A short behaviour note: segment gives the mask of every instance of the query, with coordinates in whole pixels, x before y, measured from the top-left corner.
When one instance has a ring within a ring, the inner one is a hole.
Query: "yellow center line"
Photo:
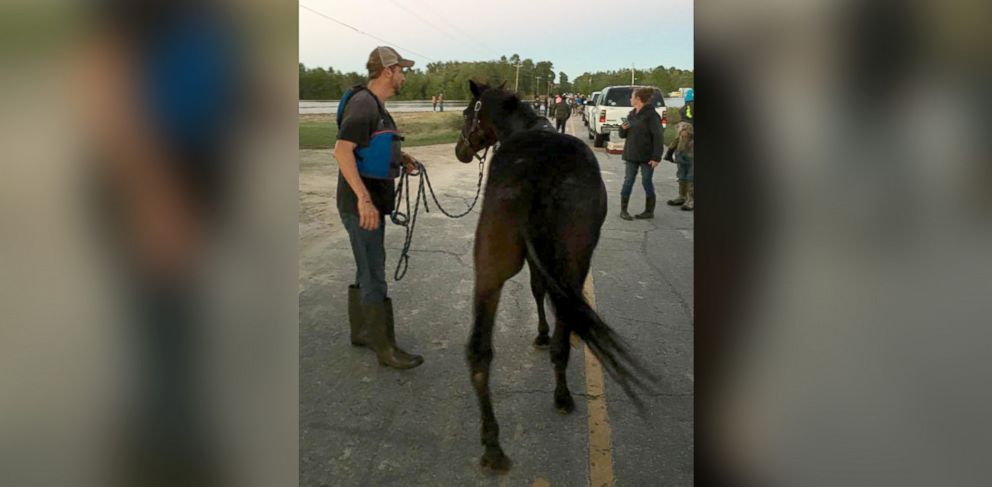
[[[590,477],[590,487],[612,487],[614,483],[613,461],[611,447],[611,429],[608,416],[606,401],[603,370],[599,361],[586,345],[584,350],[586,394],[588,398],[588,442]],[[583,290],[583,295],[592,308],[596,309],[595,297],[592,274],[587,277]]]

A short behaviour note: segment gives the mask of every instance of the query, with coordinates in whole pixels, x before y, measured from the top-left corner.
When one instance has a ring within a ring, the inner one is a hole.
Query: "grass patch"
[[[398,113],[392,115],[405,139],[402,147],[413,147],[449,143],[453,143],[457,140],[462,123],[461,112],[418,112],[414,113]],[[325,149],[332,148],[336,140],[337,134],[337,125],[332,115],[309,115],[300,117],[299,128],[299,149]]]

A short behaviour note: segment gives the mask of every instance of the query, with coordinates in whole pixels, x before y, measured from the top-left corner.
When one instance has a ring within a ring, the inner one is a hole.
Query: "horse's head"
[[[463,163],[471,162],[476,154],[480,151],[495,144],[498,140],[498,134],[494,122],[498,110],[503,105],[502,100],[505,95],[501,87],[490,87],[484,84],[480,85],[473,81],[469,81],[470,88],[473,98],[463,112],[463,126],[455,148],[456,156]]]

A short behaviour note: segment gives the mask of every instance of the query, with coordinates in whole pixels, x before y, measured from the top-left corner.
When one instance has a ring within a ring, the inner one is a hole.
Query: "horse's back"
[[[598,162],[594,154],[584,142],[573,137],[557,133],[542,131],[532,131],[518,134],[502,143],[498,153],[493,159],[488,180],[486,198],[501,199],[508,212],[517,213],[535,226],[550,229],[563,226],[567,221],[588,223],[598,229],[604,220],[606,208],[606,193]]]
[[[530,131],[518,134],[505,141],[493,161],[491,173],[496,173],[498,184],[500,172],[515,179],[524,176],[540,181],[543,189],[552,189],[556,186],[555,182],[570,180],[583,182],[591,187],[603,183],[598,162],[594,154],[585,143],[574,137],[549,131]]]

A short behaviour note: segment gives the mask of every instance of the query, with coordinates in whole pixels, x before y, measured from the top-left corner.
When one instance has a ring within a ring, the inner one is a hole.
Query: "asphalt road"
[[[419,216],[407,276],[398,283],[391,278],[403,241],[403,229],[387,223],[387,275],[396,312],[396,334],[402,348],[425,355],[425,365],[406,372],[380,367],[370,351],[349,346],[346,307],[347,286],[354,278],[354,262],[333,201],[338,168],[329,151],[300,151],[300,486],[586,486],[680,486],[693,484],[693,449],[693,213],[663,205],[676,191],[675,166],[663,162],[653,177],[660,201],[654,220],[628,222],[618,218],[623,161],[596,148],[611,202],[601,241],[595,252],[588,289],[602,318],[630,342],[634,351],[662,380],[657,394],[644,398],[650,414],[642,418],[618,386],[607,377],[603,396],[595,388],[600,372],[586,366],[584,345],[574,346],[567,377],[577,405],[573,414],[561,418],[553,409],[554,374],[547,352],[531,347],[538,321],[526,267],[504,287],[497,317],[491,383],[503,449],[515,464],[505,477],[484,473],[480,468],[479,413],[463,352],[471,325],[472,249],[478,210],[459,220],[448,219],[435,210]],[[456,162],[452,144],[409,149],[428,166],[432,182],[449,211],[462,211],[475,193],[479,165]],[[580,118],[572,117],[567,130],[590,144]],[[632,214],[643,209],[644,193],[638,181],[631,202]]]

